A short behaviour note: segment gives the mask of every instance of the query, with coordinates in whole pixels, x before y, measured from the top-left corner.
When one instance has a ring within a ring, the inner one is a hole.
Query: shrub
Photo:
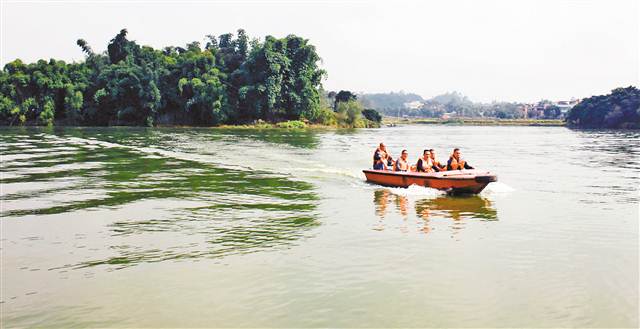
[[[334,111],[329,108],[323,108],[319,111],[318,116],[316,122],[323,125],[330,126],[335,126],[337,125],[337,121],[336,114]]]
[[[363,107],[357,100],[351,100],[346,102],[337,102],[337,108],[336,115],[338,123],[341,126],[353,128],[358,126],[358,121],[361,119]]]

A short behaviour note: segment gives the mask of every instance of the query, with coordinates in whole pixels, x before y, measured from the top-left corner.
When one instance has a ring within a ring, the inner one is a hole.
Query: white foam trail
[[[514,191],[515,191],[515,189],[506,184],[505,184],[501,182],[494,182],[496,183],[491,183],[484,189],[482,193],[485,194],[499,194],[510,193]]]
[[[412,185],[407,188],[387,188],[391,193],[402,196],[411,197],[417,196],[418,197],[437,197],[446,194],[446,192],[431,188],[416,185]]]
[[[363,176],[358,172],[355,173],[346,169],[329,167],[325,165],[321,164],[313,164],[307,167],[293,168],[284,168],[280,167],[279,169],[273,168],[282,172],[283,171],[289,174],[302,173],[306,176],[333,176],[331,177],[340,176],[350,178],[359,179],[363,179]]]

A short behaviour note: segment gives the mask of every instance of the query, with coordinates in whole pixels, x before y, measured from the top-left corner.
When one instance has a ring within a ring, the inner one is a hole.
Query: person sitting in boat
[[[471,169],[475,169],[472,167],[465,161],[460,157],[461,154],[459,149],[455,148],[447,163],[447,170],[454,170]]]
[[[380,143],[378,148],[375,151],[373,157],[373,169],[376,170],[386,170],[387,168],[388,159],[388,155],[386,151],[386,146],[382,143]]]
[[[390,168],[394,168],[395,164],[395,162],[392,157],[390,153],[387,150],[386,152],[386,157],[387,167]]]
[[[394,170],[397,171],[409,171],[409,165],[407,161],[408,155],[408,154],[407,150],[402,150],[401,155],[395,162]]]
[[[384,143],[380,143],[379,147],[375,150],[373,158],[373,164],[374,170],[389,170],[389,168],[394,168],[395,161],[393,160],[391,155],[387,149]]]
[[[416,171],[419,172],[433,172],[433,168],[432,167],[433,165],[431,157],[430,152],[429,150],[424,150],[423,152],[423,156],[418,159],[416,166]]]
[[[447,166],[444,165],[437,161],[436,156],[434,149],[431,149],[429,150],[431,159],[432,167],[433,171],[438,172],[447,170]]]

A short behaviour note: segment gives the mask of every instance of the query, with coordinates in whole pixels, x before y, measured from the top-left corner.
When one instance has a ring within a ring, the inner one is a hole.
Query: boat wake
[[[378,189],[382,188],[388,190],[395,195],[413,198],[434,198],[447,195],[446,191],[416,185],[412,185],[407,188],[397,187],[386,187],[370,184],[366,184]],[[496,195],[507,194],[515,191],[515,189],[506,184],[499,182],[495,182],[488,185],[479,195]]]
[[[308,160],[309,154],[301,154],[300,149],[283,147],[273,150],[273,146],[268,143],[257,141],[251,141],[251,143],[218,143],[207,140],[201,140],[195,139],[190,141],[189,148],[185,148],[184,144],[169,140],[160,145],[149,145],[143,146],[117,143],[96,139],[90,139],[72,136],[59,136],[46,134],[46,138],[54,142],[64,141],[68,143],[96,148],[123,148],[152,157],[164,157],[187,161],[193,161],[225,169],[258,172],[289,176],[295,179],[335,179],[355,182],[365,181],[358,167],[351,170],[339,167],[334,167],[318,161]]]
[[[515,189],[504,183],[500,182],[495,182],[490,184],[483,190],[482,194],[506,194],[515,191]]]
[[[84,138],[72,136],[60,136],[45,134],[47,138],[58,142],[62,140],[72,144],[80,144],[90,147],[113,148],[125,148],[135,152],[146,154],[150,157],[165,157],[208,164],[220,168],[288,176],[294,179],[307,180],[330,180],[348,184],[352,186],[370,187],[375,189],[386,188],[392,193],[400,196],[423,197],[438,197],[447,193],[436,189],[413,185],[406,188],[389,188],[367,183],[361,169],[356,167],[360,163],[342,163],[346,166],[339,167],[325,161],[314,159],[327,157],[322,155],[318,156],[298,148],[280,145],[276,148],[270,143],[253,140],[249,142],[238,142],[238,137],[231,140],[216,140],[192,138],[189,143],[169,138],[158,144],[145,145],[127,144],[90,138]],[[482,194],[502,194],[514,191],[511,187],[503,183],[497,182],[488,185]]]
[[[432,188],[415,185],[410,186],[406,188],[393,187],[395,188],[388,187],[384,187],[392,193],[400,196],[411,197],[438,197],[446,194],[446,192]]]

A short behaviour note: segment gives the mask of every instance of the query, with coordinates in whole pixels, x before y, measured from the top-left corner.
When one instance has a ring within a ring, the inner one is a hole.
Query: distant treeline
[[[204,46],[195,41],[183,47],[150,48],[127,39],[127,30],[123,29],[109,42],[106,53],[95,53],[82,38],[76,42],[86,56],[85,61],[70,63],[53,59],[26,64],[18,59],[6,64],[0,74],[0,123],[8,125],[25,124],[106,125],[140,125],[169,124],[208,125],[248,123],[258,120],[273,122],[289,120],[303,120],[311,123],[368,126],[361,115],[361,106],[352,103],[351,125],[346,122],[347,114],[335,112],[324,102],[326,93],[321,89],[321,80],[326,73],[318,67],[320,58],[315,49],[306,39],[293,35],[282,38],[267,36],[264,41],[250,40],[244,30],[238,30],[236,35],[229,33],[218,36],[208,35]],[[339,110],[346,111],[349,106],[342,106]]]
[[[424,99],[419,95],[412,93],[407,93],[400,91],[402,92],[378,93],[368,93],[360,95],[360,99],[365,107],[376,109],[387,114],[405,107],[404,104],[416,101],[424,101]]]
[[[588,128],[625,128],[640,129],[640,90],[632,85],[626,88],[619,88],[612,90],[611,94],[590,97],[583,100],[571,109],[566,119],[568,126]]]
[[[461,93],[455,91],[439,95],[426,100],[416,94],[399,92],[395,93],[364,94],[360,95],[365,107],[370,107],[387,116],[402,116],[418,118],[439,118],[447,114],[464,117],[484,117],[508,119],[513,119],[524,118],[523,103],[504,102],[482,103],[475,103]],[[560,116],[560,110],[555,107],[550,107],[542,114],[541,118],[553,119]],[[418,101],[417,102],[421,103],[409,108],[404,104]]]

